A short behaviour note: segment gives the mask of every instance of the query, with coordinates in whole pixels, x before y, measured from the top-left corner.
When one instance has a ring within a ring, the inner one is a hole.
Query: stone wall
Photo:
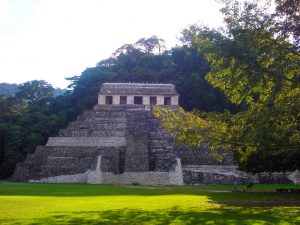
[[[101,169],[102,162],[102,158],[100,155],[97,159],[97,163],[94,170],[90,169],[83,173],[74,174],[68,175],[61,175],[52,177],[48,177],[39,179],[32,179],[28,181],[33,182],[59,183],[90,183],[97,184],[101,183],[116,184],[131,184],[154,185],[183,185],[182,172],[181,168],[180,159],[177,159],[177,164],[173,172],[151,172],[147,171],[143,172],[125,172],[121,174],[116,174],[109,172],[103,172]]]
[[[106,105],[106,96],[112,96],[113,99],[112,104],[115,105],[120,105],[120,96],[126,96],[127,98],[127,105],[134,105],[134,97],[137,96],[142,96],[143,98],[143,105],[150,105],[150,97],[156,97],[157,99],[157,105],[164,105],[164,97],[170,97],[171,99],[171,105],[176,106],[178,106],[179,100],[179,99],[178,95],[172,95],[174,96],[168,95],[167,96],[161,95],[141,95],[143,94],[129,95],[110,94],[102,95],[104,94],[99,94],[98,99],[98,104],[101,105]]]
[[[234,180],[237,179],[239,184],[246,184],[250,182],[250,181],[257,184],[275,184],[273,183],[281,184],[296,183],[289,177],[291,173],[264,173],[252,174],[241,171],[238,170],[237,166],[233,165],[183,165],[183,177],[184,183],[189,184],[233,184]]]
[[[238,179],[239,183],[247,183],[250,177],[248,174],[237,170],[237,166],[231,165],[184,165],[183,168],[183,173],[184,183],[189,184],[233,184],[233,183],[236,178]]]
[[[231,154],[225,154],[220,151],[219,152],[222,156],[222,157],[221,161],[216,160],[210,153],[209,146],[206,144],[202,144],[197,150],[193,150],[182,144],[179,144],[174,147],[177,155],[180,158],[183,165],[234,165],[233,161],[232,156]]]
[[[114,173],[119,173],[122,168],[120,168],[120,159],[125,151],[125,147],[87,147],[51,146],[39,146],[34,154],[29,154],[23,163],[19,163],[11,179],[17,181],[26,181],[30,179],[39,179],[49,177],[64,175],[69,175],[83,173],[90,169],[94,168],[96,164],[97,158],[100,154],[102,158],[101,170]]]

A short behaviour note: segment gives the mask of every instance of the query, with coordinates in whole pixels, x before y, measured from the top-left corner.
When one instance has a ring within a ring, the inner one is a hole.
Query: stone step
[[[58,147],[40,146],[36,151],[33,157],[29,157],[28,162],[20,163],[18,165],[19,168],[15,176],[13,179],[20,181],[26,181],[29,179],[38,179],[46,177],[51,177],[59,175],[66,175],[63,173],[72,174],[82,172],[84,172],[88,169],[95,169],[97,159],[100,154],[102,156],[101,169],[102,171],[118,173],[119,171],[119,159],[121,152],[125,153],[125,147],[119,148],[105,147],[101,148],[75,147]],[[25,177],[29,175],[31,177]],[[24,170],[24,173],[21,171]]]
[[[33,163],[18,163],[15,170],[14,174],[10,177],[11,180],[21,182],[26,182],[30,179],[34,179],[39,177],[37,173],[37,171],[40,171],[42,165],[37,163],[31,164]]]
[[[59,166],[61,167],[53,166],[47,166],[43,165],[41,168],[41,169],[37,174],[37,175],[39,179],[41,178],[52,177],[56,176],[70,174],[68,175],[74,174],[83,173],[87,171],[90,167],[92,165],[87,165],[77,166],[79,165],[71,166]]]
[[[149,108],[148,106],[142,105],[95,105],[94,108],[95,111],[121,111],[138,109],[139,110],[144,110]]]
[[[171,183],[170,180],[170,173],[166,172],[126,172],[122,174],[115,174],[104,172],[102,175],[102,182],[106,184],[133,184],[154,185],[159,185],[182,184],[180,183]]]
[[[26,158],[24,162],[30,162],[35,159],[35,154],[27,154]]]
[[[118,137],[105,138],[91,137],[51,137],[48,139],[47,146],[88,146],[92,147],[111,146],[117,147],[120,146],[126,146],[126,138]]]
[[[224,155],[223,153],[222,158],[220,161],[218,160],[210,154],[210,150],[207,148],[201,147],[198,149],[193,150],[191,149],[186,148],[188,147],[177,145],[179,146],[175,146],[174,151],[177,152],[178,156],[181,160],[182,165],[232,165],[233,163],[232,157],[230,154]]]
[[[67,156],[69,157],[63,156],[48,156],[44,164],[43,164],[44,166],[57,167],[61,167],[68,166],[73,167],[77,166],[80,167],[88,167],[96,160],[96,156],[90,157],[81,157]]]
[[[117,124],[119,123],[126,124],[127,120],[126,117],[114,117],[110,118],[104,117],[91,117],[79,116],[76,121],[78,122],[91,123],[96,123],[101,124],[99,123],[106,124]]]
[[[124,137],[126,136],[126,132],[125,131],[121,131],[103,130],[102,131],[87,129],[76,130],[66,129],[61,129],[59,132],[58,136],[61,137]]]
[[[125,147],[113,147],[107,146],[97,147],[93,147],[71,146],[39,146],[36,150],[34,154],[34,158],[38,160],[51,156],[56,157],[54,156],[63,157],[95,157],[101,155],[117,155],[120,151],[125,151]]]
[[[238,167],[235,165],[182,165],[182,169],[185,170],[191,170],[207,172],[215,172],[222,173],[220,172],[227,173],[231,173],[236,172]]]
[[[84,111],[82,115],[82,117],[86,117],[101,118],[122,118],[126,117],[126,111],[122,110],[118,111],[112,111],[106,110],[108,111],[103,110],[99,111],[94,110],[92,111]]]
[[[126,129],[126,122],[112,122],[110,123],[109,121],[103,122],[99,121],[98,123],[88,122],[74,121],[69,123],[68,128],[82,129],[87,128],[99,129],[108,128],[122,128]]]
[[[168,150],[164,147],[155,147],[157,148],[150,147],[149,149],[149,153],[150,152],[154,154],[162,153],[162,154],[166,152],[168,152]]]
[[[33,154],[37,154],[37,152],[41,153],[42,152],[46,152],[54,150],[56,151],[60,151],[60,150],[64,151],[81,152],[79,151],[87,152],[91,151],[95,152],[102,151],[116,151],[121,149],[125,149],[125,147],[123,146],[113,147],[115,146],[50,146],[44,145],[46,146],[38,146]]]
[[[126,127],[118,126],[111,126],[107,125],[103,126],[101,125],[97,125],[99,126],[95,126],[85,127],[83,126],[79,128],[77,127],[68,126],[68,127],[63,130],[65,131],[61,131],[61,135],[62,134],[65,132],[79,131],[83,130],[83,131],[87,130],[88,132],[88,134],[92,134],[94,132],[99,132],[99,131],[107,133],[112,133],[108,135],[111,136],[115,133],[113,132],[126,132]]]
[[[154,140],[150,140],[148,141],[149,147],[150,148],[158,148],[167,147],[171,147],[173,146],[173,142],[171,140],[159,139],[160,140],[156,139],[152,139]]]
[[[158,139],[173,139],[174,136],[171,134],[167,132],[162,131],[160,132],[150,132],[149,135],[149,139],[153,140]]]
[[[70,130],[80,130],[84,129],[95,130],[102,130],[123,131],[121,130],[125,131],[126,129],[126,125],[120,124],[111,125],[109,124],[89,124],[91,125],[84,124],[74,125],[76,124],[72,124],[65,129]]]
[[[30,165],[34,165],[36,164],[48,166],[59,166],[57,167],[68,165],[72,166],[76,166],[76,165],[80,166],[87,163],[90,164],[97,156],[97,154],[93,154],[82,156],[85,154],[80,154],[79,156],[81,157],[76,157],[76,154],[73,154],[70,156],[71,155],[67,156],[53,156],[45,155],[41,157],[34,156],[26,159],[24,162],[25,164]]]
[[[95,130],[96,131],[92,131],[91,136],[100,137],[124,137],[124,138],[126,137],[126,133],[128,132],[124,131],[110,131],[112,130],[108,131],[102,130],[101,131]]]

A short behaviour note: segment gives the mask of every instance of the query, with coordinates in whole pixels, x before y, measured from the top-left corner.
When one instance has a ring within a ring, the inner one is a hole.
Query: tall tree
[[[16,93],[16,97],[22,98],[29,101],[36,102],[44,98],[53,96],[53,92],[54,90],[52,86],[50,84],[43,80],[31,80],[33,81],[29,81],[22,84],[18,87],[18,92]]]
[[[157,37],[157,36],[153,36],[149,38],[142,38],[133,45],[142,51],[143,51],[149,54],[150,53],[154,53],[155,49],[160,55],[166,48],[165,45],[165,41],[162,39]]]
[[[300,0],[276,0],[275,2],[277,3],[276,10],[276,16],[279,17],[280,29],[280,33],[285,36],[287,37],[291,36],[291,40],[295,43],[295,45],[299,50],[300,46]]]
[[[279,22],[274,19],[274,14],[268,14],[264,8],[260,8],[257,3],[246,2],[241,12],[238,1],[224,1],[226,7],[221,10],[225,15],[225,21],[227,25],[227,30],[219,31],[206,28],[195,30],[194,26],[189,34],[196,34],[193,40],[194,44],[198,46],[198,50],[202,53],[210,64],[211,71],[206,75],[206,79],[215,87],[223,91],[230,101],[237,104],[247,103],[247,110],[234,114],[227,112],[220,114],[211,113],[207,114],[200,112],[191,114],[182,112],[173,114],[167,111],[165,113],[172,116],[167,117],[158,110],[156,113],[165,123],[166,128],[177,134],[177,138],[194,147],[202,142],[206,141],[210,143],[213,155],[218,152],[214,151],[219,148],[234,152],[235,158],[242,169],[254,172],[263,171],[292,170],[300,167],[300,88],[299,84],[300,78],[300,57],[299,52],[295,51],[295,45],[284,36],[278,33]],[[185,118],[192,118],[200,123],[191,123]]]

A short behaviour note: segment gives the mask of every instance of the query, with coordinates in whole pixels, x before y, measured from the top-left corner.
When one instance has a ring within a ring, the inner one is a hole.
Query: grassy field
[[[275,188],[300,188],[300,186],[288,185],[254,185],[253,193],[231,192],[233,186],[217,185],[207,185],[175,187],[171,186],[161,187],[125,186],[103,185],[65,184],[31,184],[0,182],[0,224],[81,224],[188,224],[300,224],[300,194],[282,193],[272,193]]]

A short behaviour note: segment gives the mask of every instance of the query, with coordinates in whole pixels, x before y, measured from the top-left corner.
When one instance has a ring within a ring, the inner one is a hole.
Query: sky
[[[125,44],[134,43],[143,37],[147,38],[155,35],[165,40],[168,49],[180,44],[178,40],[181,30],[195,23],[207,25],[211,27],[220,27],[222,23],[222,16],[219,11],[220,5],[213,0],[0,0],[0,82],[15,83],[21,83],[31,80],[45,80],[55,87],[66,88],[69,83],[64,78],[79,75],[88,67],[93,67],[100,61],[109,57],[118,48]]]

